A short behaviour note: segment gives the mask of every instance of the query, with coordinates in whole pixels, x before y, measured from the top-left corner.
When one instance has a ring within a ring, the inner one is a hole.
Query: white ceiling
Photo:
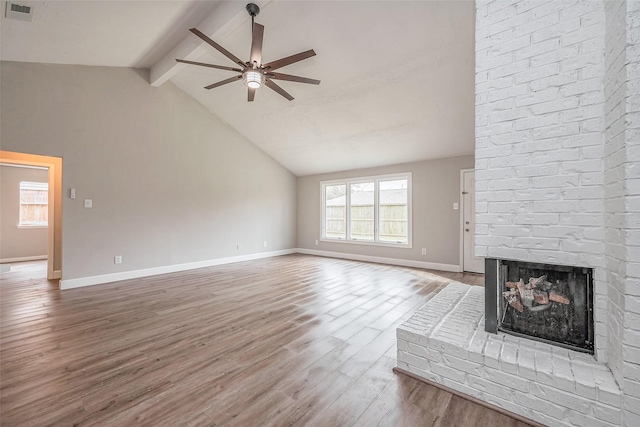
[[[246,89],[240,81],[207,91],[202,86],[233,76],[232,72],[179,64],[169,75],[171,81],[295,174],[305,175],[468,154],[474,152],[474,3],[470,1],[273,1],[260,1],[262,11],[255,21],[264,25],[263,63],[313,48],[317,56],[278,70],[283,73],[321,79],[319,86],[277,81],[295,100],[290,102],[266,87],[259,89],[253,103],[246,102]],[[251,37],[250,22],[244,11],[245,1],[64,1],[24,2],[36,6],[32,23],[2,19],[1,60],[151,68],[164,60],[171,65],[181,43],[200,47],[188,51],[190,60],[233,66],[231,61],[207,45],[203,45],[187,30],[195,26],[204,29],[211,20],[223,16],[222,9],[238,14],[223,30],[208,32],[217,42],[242,59],[248,60]]]
[[[16,4],[33,6],[33,22],[24,22],[5,18],[5,1],[2,1],[1,60],[13,61],[104,66],[148,68],[152,65],[185,35],[185,30],[199,23],[204,15],[211,13],[219,2],[187,0],[171,1],[86,0],[82,1],[62,0],[30,1],[13,0]]]

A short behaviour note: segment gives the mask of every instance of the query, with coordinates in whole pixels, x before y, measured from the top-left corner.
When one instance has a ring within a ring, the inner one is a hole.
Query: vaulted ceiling
[[[174,63],[176,57],[233,67],[231,61],[189,32],[188,28],[197,27],[238,57],[248,60],[251,37],[250,19],[245,10],[245,1],[22,1],[35,7],[32,23],[1,18],[1,60],[33,62],[151,68],[150,83],[158,86],[171,81],[295,174],[305,175],[468,154],[474,152],[474,5],[472,1],[255,1],[262,9],[255,21],[265,26],[263,63],[313,48],[318,55],[278,71],[322,80],[319,86],[287,82],[277,82],[296,99],[291,102],[265,87],[258,90],[255,101],[248,104],[245,86],[239,81],[208,91],[202,87],[235,75],[231,72]]]

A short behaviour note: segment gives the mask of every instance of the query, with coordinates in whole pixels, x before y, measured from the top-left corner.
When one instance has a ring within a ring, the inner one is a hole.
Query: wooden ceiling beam
[[[185,37],[165,55],[150,68],[150,82],[152,86],[158,87],[175,75],[175,74],[186,65],[178,63],[175,59],[196,60],[207,49],[211,48],[185,28]],[[211,14],[195,27],[214,40],[221,40],[237,28],[249,21],[250,17],[244,7],[244,3],[221,1]],[[253,0],[261,9],[272,0]]]

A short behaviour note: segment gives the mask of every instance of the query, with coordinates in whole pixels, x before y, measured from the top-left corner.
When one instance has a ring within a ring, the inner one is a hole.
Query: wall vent
[[[6,1],[6,5],[5,16],[8,19],[13,19],[22,21],[31,22],[33,17],[33,7],[27,5],[23,2],[20,4],[16,2],[10,1]]]

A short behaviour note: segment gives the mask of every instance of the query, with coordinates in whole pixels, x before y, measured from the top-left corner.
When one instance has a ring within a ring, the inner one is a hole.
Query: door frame
[[[49,217],[48,232],[47,259],[47,280],[61,279],[62,269],[61,249],[56,251],[56,238],[61,240],[62,222],[61,214],[62,210],[62,158],[5,151],[0,151],[0,162],[10,164],[41,167],[47,168],[48,172],[48,213]],[[56,260],[60,260],[58,269],[54,268]],[[58,228],[60,236],[57,235],[56,228]]]
[[[459,213],[459,241],[460,271],[464,273],[464,211],[465,207],[464,202],[465,198],[463,197],[464,185],[464,172],[475,172],[475,168],[469,168],[465,169],[460,169],[460,191],[459,196],[460,200]]]

